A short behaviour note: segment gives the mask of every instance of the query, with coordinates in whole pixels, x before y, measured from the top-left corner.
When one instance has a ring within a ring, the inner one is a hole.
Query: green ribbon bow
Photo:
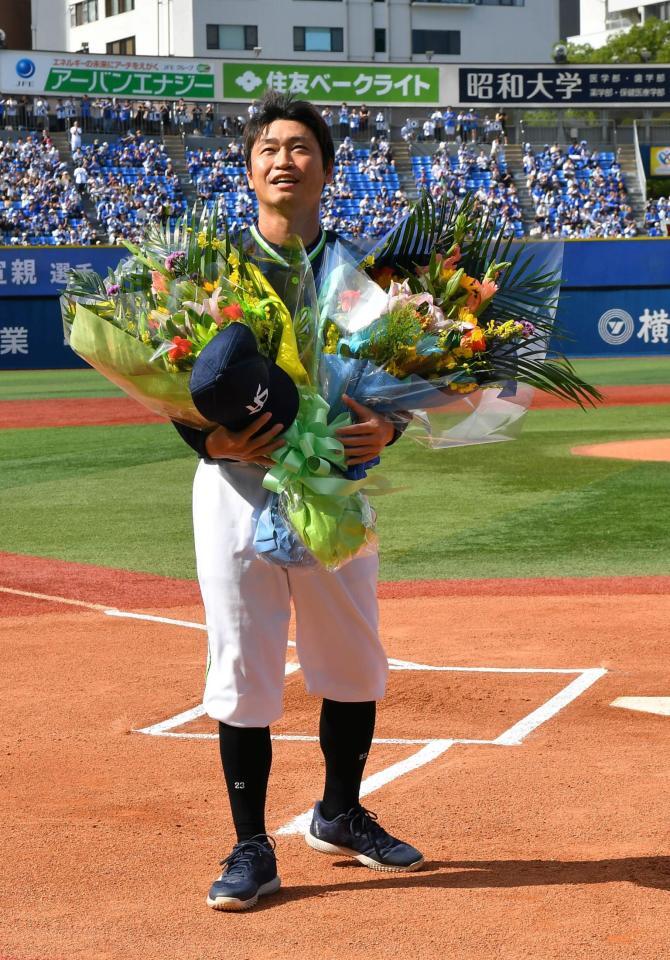
[[[327,420],[329,404],[312,389],[300,388],[300,408],[296,420],[282,436],[286,445],[272,455],[277,464],[266,475],[262,483],[265,488],[283,496],[285,513],[300,539],[325,567],[334,568],[354,557],[372,533],[366,499],[358,492],[370,482],[366,479],[350,480],[340,475],[340,470],[346,469],[346,459],[342,442],[336,436],[337,429],[352,422],[350,416],[344,412],[329,424]]]
[[[281,493],[290,488],[296,490],[299,485],[316,495],[345,497],[354,494],[368,483],[365,479],[354,481],[334,474],[333,467],[346,471],[346,459],[343,445],[336,435],[338,429],[352,422],[348,413],[342,413],[328,425],[327,419],[329,405],[323,398],[311,390],[301,389],[300,409],[295,422],[281,435],[286,445],[271,456],[278,462],[265,476],[262,486],[276,493]]]

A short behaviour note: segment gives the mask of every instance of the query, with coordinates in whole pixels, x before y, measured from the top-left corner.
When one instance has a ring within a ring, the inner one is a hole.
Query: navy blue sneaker
[[[329,821],[322,815],[321,802],[316,802],[310,829],[304,836],[308,845],[319,852],[351,856],[369,868],[384,872],[404,872],[418,869],[424,861],[423,855],[415,848],[393,837],[379,825],[377,815],[359,805],[345,814],[341,814]]]
[[[207,904],[214,909],[225,911],[241,911],[254,906],[260,896],[277,892],[280,887],[280,878],[277,873],[274,840],[264,835],[259,835],[249,840],[240,842],[235,845],[231,854],[220,863],[225,868],[220,878],[213,883],[207,897]]]

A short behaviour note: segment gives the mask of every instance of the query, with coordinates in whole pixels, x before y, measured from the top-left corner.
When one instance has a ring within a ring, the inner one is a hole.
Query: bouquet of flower
[[[322,293],[321,379],[337,382],[339,389],[352,394],[362,403],[385,413],[421,411],[425,442],[437,446],[511,439],[510,428],[528,408],[534,387],[584,406],[599,400],[598,390],[581,380],[567,360],[561,357],[546,358],[556,310],[560,272],[556,267],[563,248],[550,250],[555,260],[550,269],[538,268],[536,255],[521,247],[514,253],[511,240],[504,245],[493,225],[475,213],[468,199],[459,208],[439,206],[426,194],[413,213],[357,266],[342,250],[338,251]],[[435,430],[439,420],[426,411],[441,411],[468,396],[468,416],[445,431]]]
[[[283,434],[284,447],[276,453],[277,466],[265,477],[265,486],[272,494],[257,542],[260,554],[285,563],[318,561],[335,568],[373,542],[374,515],[362,491],[366,478],[353,476],[347,470],[343,446],[335,431],[352,421],[348,413],[329,416],[329,403],[318,391],[316,342],[319,326],[310,265],[299,243],[293,252],[292,261],[302,293],[293,316],[265,278],[259,266],[246,259],[242,247],[235,247],[227,234],[220,240],[216,234],[216,215],[204,213],[198,221],[193,213],[174,228],[151,227],[141,247],[125,243],[132,254],[104,279],[92,272],[72,271],[61,301],[65,330],[72,348],[95,368],[152,411],[184,424],[207,429],[216,426],[199,413],[189,391],[190,372],[203,350],[229,325],[242,323],[253,332],[259,352],[287,373],[299,392],[298,416]]]

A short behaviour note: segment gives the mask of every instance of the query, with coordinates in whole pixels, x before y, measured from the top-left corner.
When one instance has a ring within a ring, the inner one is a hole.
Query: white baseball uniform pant
[[[297,652],[308,694],[344,702],[364,702],[383,698],[389,664],[378,636],[378,608],[376,594],[378,559],[376,553],[357,557],[333,573],[321,568],[281,567],[258,558],[253,546],[256,521],[269,496],[262,486],[264,470],[252,464],[200,462],[194,479],[193,508],[197,571],[206,614],[209,654],[203,702],[208,716],[237,727],[264,727],[282,715],[286,656],[291,599],[295,607]]]

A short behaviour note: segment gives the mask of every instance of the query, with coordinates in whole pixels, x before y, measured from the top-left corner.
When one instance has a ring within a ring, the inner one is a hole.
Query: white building
[[[595,48],[602,46],[615,34],[627,31],[632,25],[644,23],[650,16],[662,20],[670,20],[670,2],[656,2],[656,0],[638,0],[634,3],[630,0],[580,0],[580,34],[569,38],[571,42],[590,45]]]
[[[149,56],[245,58],[266,60],[321,61],[480,63],[547,62],[559,34],[559,0],[119,0],[32,0],[33,49],[56,50]]]

